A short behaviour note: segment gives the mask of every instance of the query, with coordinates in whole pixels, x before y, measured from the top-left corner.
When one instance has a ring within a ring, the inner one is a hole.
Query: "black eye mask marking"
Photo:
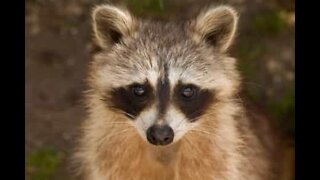
[[[140,112],[144,109],[150,104],[151,104],[154,99],[153,89],[149,83],[150,82],[146,82],[143,84],[137,84],[135,83],[131,85],[114,89],[111,92],[111,96],[110,100],[112,108],[120,110],[128,114],[125,114],[132,119],[140,114]]]
[[[185,85],[181,84],[183,83],[178,83],[174,90],[174,99],[175,103],[178,107],[185,115],[188,119],[192,122],[196,121],[197,118],[201,116],[213,101],[213,95],[210,91],[205,89],[201,89],[196,86],[191,84]]]
[[[109,101],[111,108],[122,111],[128,117],[132,119],[139,115],[142,111],[156,100],[153,88],[147,80],[144,84],[137,84],[135,83],[125,87],[116,88],[111,91],[111,95]],[[206,89],[201,89],[195,85],[189,84],[185,85],[181,83],[179,83],[174,89],[173,99],[172,97],[173,102],[189,120],[190,122],[194,122],[199,117],[206,111],[210,104],[212,104],[214,100],[213,93]],[[160,116],[165,113],[170,102],[170,86],[169,82],[166,78],[164,81],[158,81],[157,92],[157,97],[159,112],[158,110]]]

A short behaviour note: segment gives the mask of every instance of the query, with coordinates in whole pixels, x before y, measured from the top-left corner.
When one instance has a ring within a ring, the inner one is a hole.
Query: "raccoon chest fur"
[[[216,179],[232,179],[231,172],[234,174],[231,163],[236,163],[231,161],[236,157],[232,157],[227,152],[223,153],[214,150],[214,146],[210,140],[206,140],[200,137],[202,139],[198,142],[193,139],[198,137],[189,137],[189,139],[193,141],[181,140],[180,142],[167,147],[160,148],[146,145],[146,142],[141,142],[140,136],[135,140],[132,138],[124,144],[118,143],[113,146],[110,143],[109,146],[114,150],[101,153],[100,161],[101,159],[100,166],[96,167],[98,169],[103,169],[104,171],[99,172],[99,177],[103,177],[103,179],[114,180],[122,179],[135,180],[179,180]],[[122,145],[125,147],[117,147],[121,150],[118,151],[116,146],[120,146]]]

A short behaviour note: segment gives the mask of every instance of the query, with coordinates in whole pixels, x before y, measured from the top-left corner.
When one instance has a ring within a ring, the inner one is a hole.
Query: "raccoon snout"
[[[165,145],[169,144],[173,141],[174,135],[174,133],[171,127],[167,125],[161,125],[163,126],[157,125],[152,125],[147,131],[147,139],[151,144],[158,145]]]

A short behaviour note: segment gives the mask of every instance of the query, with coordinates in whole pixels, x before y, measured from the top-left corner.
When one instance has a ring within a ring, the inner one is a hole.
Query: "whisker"
[[[118,122],[114,121],[116,122],[104,122],[104,124],[128,124],[129,126],[129,123],[127,122]]]
[[[217,143],[214,139],[214,137],[218,137],[220,136],[211,132],[206,131],[197,129],[192,129],[188,132],[192,135],[193,134],[198,134],[203,136],[209,139],[212,144],[213,142],[216,151],[220,153],[222,153],[231,156],[239,156],[239,154],[231,152],[227,150],[222,148],[222,146]],[[189,139],[190,136],[185,136],[184,139],[185,141],[189,146],[191,148],[194,150],[198,149],[198,146],[194,144],[192,140]],[[240,143],[239,146],[241,145]]]
[[[212,133],[202,130],[196,129],[192,129],[189,131],[194,131],[204,133],[210,135],[214,135]]]
[[[137,117],[129,113],[119,109],[115,108],[111,106],[108,106],[109,108],[115,111],[123,114],[128,116],[133,119]],[[135,113],[137,112],[132,112]]]
[[[98,149],[103,148],[101,147],[105,144],[104,141],[107,141],[105,140],[111,138],[115,136],[120,136],[118,135],[126,132],[127,132],[131,130],[135,130],[132,128],[127,128],[125,129],[120,131],[116,131],[118,132],[113,134],[109,135],[111,134],[106,134],[97,140],[98,145]]]

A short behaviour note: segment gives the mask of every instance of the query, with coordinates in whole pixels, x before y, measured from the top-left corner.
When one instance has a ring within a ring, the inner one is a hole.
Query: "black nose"
[[[147,131],[147,138],[150,143],[156,145],[165,145],[169,144],[173,141],[174,135],[174,133],[171,127],[167,125],[162,126],[158,125],[152,125]]]

